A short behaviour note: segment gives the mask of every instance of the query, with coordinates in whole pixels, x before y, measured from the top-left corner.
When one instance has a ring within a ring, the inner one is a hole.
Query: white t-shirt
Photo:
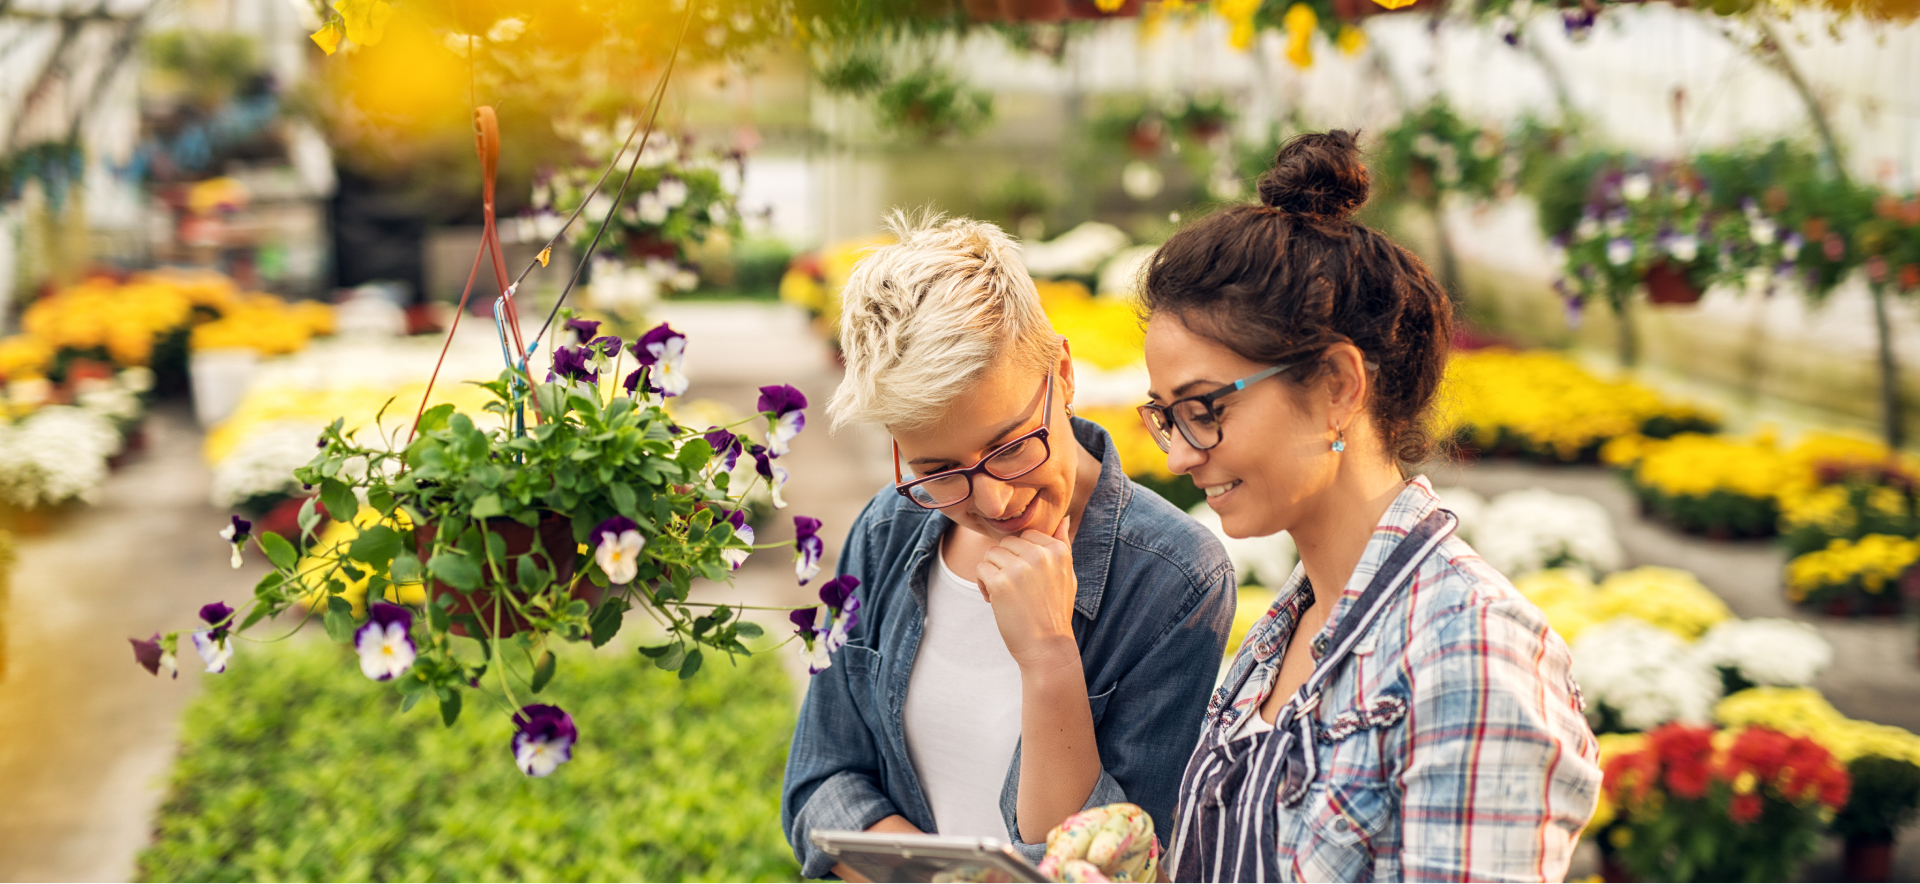
[[[990,604],[983,599],[977,584],[960,579],[938,554],[929,581],[925,628],[911,674],[903,711],[907,748],[941,835],[1010,838],[1000,807],[1001,794],[1021,732],[1021,681],[1019,671],[1000,634]]]

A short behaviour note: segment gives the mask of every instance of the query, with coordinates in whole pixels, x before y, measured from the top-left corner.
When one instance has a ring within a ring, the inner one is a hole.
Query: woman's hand
[[[1051,536],[1033,529],[1005,538],[987,551],[976,573],[982,593],[993,608],[996,621],[1007,648],[1023,672],[1070,662],[1078,668],[1078,651],[1072,631],[1072,617],[1077,591],[1070,544],[1069,517],[1063,517]]]

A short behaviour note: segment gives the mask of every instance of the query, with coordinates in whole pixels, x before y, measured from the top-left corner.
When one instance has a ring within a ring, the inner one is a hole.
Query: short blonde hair
[[[1007,362],[1049,371],[1057,356],[1057,338],[1012,240],[994,224],[927,212],[916,218],[898,210],[888,215],[885,226],[898,242],[874,249],[859,261],[843,290],[840,335],[847,374],[826,409],[834,427],[855,419],[902,429],[915,429],[936,422],[955,398],[980,377],[991,364]]]

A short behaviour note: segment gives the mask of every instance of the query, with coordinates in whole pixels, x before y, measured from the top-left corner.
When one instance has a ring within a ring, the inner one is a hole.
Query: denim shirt
[[[1077,586],[1072,627],[1081,655],[1102,769],[1085,807],[1130,801],[1149,811],[1164,845],[1169,837],[1176,789],[1200,727],[1233,617],[1235,580],[1227,554],[1211,533],[1159,497],[1127,480],[1109,435],[1094,423],[1074,418],[1074,436],[1103,466],[1071,545]],[[955,524],[942,513],[916,507],[887,486],[872,499],[852,527],[837,570],[859,578],[860,620],[827,669],[812,677],[793,738],[782,794],[783,827],[807,878],[827,877],[834,861],[809,842],[812,830],[863,830],[896,812],[922,831],[935,831],[935,822],[908,753],[903,720],[905,696],[924,627],[928,580],[942,536]],[[1046,845],[1021,843],[1016,815],[1020,754],[1017,747],[1009,770],[979,772],[983,776],[1003,775],[1001,809],[1010,842],[1031,859],[1040,859]]]

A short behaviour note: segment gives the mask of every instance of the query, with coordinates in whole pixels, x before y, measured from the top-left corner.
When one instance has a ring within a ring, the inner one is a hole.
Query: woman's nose
[[[1190,445],[1180,433],[1173,432],[1166,455],[1169,470],[1178,475],[1188,474],[1192,470],[1206,461],[1208,452],[1197,449]]]
[[[975,512],[983,517],[991,519],[1002,519],[1016,514],[1009,512],[1015,496],[1009,483],[982,476],[974,477],[973,492],[970,502]]]

